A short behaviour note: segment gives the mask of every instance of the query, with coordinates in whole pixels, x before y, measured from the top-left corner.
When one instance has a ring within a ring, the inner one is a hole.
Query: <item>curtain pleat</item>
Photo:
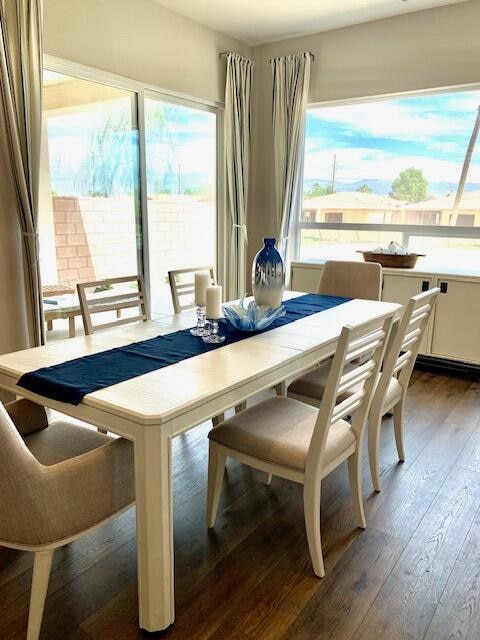
[[[0,131],[0,152],[6,159],[8,175],[3,177],[2,186],[15,194],[15,201],[23,248],[27,321],[31,346],[41,344],[44,340],[39,263],[38,228],[39,175],[41,132],[42,86],[42,0],[0,0],[0,74],[1,96]],[[12,265],[13,270],[18,265]]]
[[[272,115],[274,166],[276,221],[277,243],[285,261],[289,261],[291,252],[294,247],[292,237],[301,202],[305,135],[305,122],[310,76],[311,54],[308,52],[271,59],[273,79],[273,108]]]
[[[225,220],[227,238],[225,294],[227,299],[234,299],[246,294],[246,257],[247,229],[246,224],[250,151],[251,107],[251,92],[253,69],[253,62],[235,53],[229,53],[227,57],[225,100],[224,139],[226,170],[226,185],[227,191]]]

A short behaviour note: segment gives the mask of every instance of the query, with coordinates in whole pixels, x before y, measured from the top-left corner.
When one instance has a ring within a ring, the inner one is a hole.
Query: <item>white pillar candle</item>
[[[205,306],[206,302],[206,291],[207,287],[211,284],[210,273],[205,271],[203,272],[197,272],[194,274],[195,296],[195,304],[198,306]]]
[[[211,320],[218,319],[223,317],[222,306],[222,287],[217,285],[208,286],[206,290],[206,317]]]

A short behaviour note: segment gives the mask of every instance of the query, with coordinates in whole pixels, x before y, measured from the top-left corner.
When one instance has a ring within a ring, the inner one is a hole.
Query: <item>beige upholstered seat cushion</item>
[[[214,428],[209,434],[209,438],[214,441],[247,455],[288,468],[300,471],[305,471],[306,459],[318,413],[316,408],[289,398],[274,397],[245,410]],[[328,465],[332,460],[355,444],[354,432],[346,421],[340,420],[330,428],[324,452],[323,464]]]
[[[330,369],[330,362],[328,362],[294,381],[288,388],[288,392],[297,395],[321,400],[326,386]],[[385,400],[383,406],[388,406],[396,400],[400,398],[402,393],[402,388],[397,379],[392,377],[389,383]],[[354,388],[338,395],[337,402],[341,402],[354,393]],[[356,369],[356,365],[350,363],[345,366],[345,373]],[[377,374],[377,384],[381,374]]]
[[[24,440],[29,450],[40,463],[47,466],[62,462],[93,450],[111,441],[110,437],[88,428],[79,426],[69,422],[60,420],[50,424],[48,428],[29,435]]]

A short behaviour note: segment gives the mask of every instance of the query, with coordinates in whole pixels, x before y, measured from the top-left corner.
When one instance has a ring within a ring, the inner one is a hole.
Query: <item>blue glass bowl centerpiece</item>
[[[253,299],[247,303],[243,297],[238,304],[223,305],[224,316],[237,330],[245,332],[251,332],[264,330],[276,320],[286,314],[285,308],[282,306],[273,309],[266,305],[258,306]]]
[[[259,251],[255,257],[252,268],[252,288],[254,297],[258,306],[267,306],[273,309],[278,308],[281,304],[283,298],[285,277],[284,263],[280,254],[275,245],[276,241],[275,238],[264,238],[264,247]]]

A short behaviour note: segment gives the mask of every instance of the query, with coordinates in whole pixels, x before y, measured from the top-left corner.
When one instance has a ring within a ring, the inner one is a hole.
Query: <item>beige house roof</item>
[[[340,192],[312,198],[305,198],[303,202],[303,209],[325,209],[354,210],[359,209],[388,211],[402,209],[405,207],[406,202],[394,199],[388,196],[379,195],[372,193],[356,192]]]
[[[452,195],[441,197],[434,197],[424,201],[410,204],[405,207],[406,210],[425,211],[440,211],[453,209],[455,198],[455,193],[450,194]],[[464,192],[464,193],[460,203],[459,210],[480,210],[480,191]]]

